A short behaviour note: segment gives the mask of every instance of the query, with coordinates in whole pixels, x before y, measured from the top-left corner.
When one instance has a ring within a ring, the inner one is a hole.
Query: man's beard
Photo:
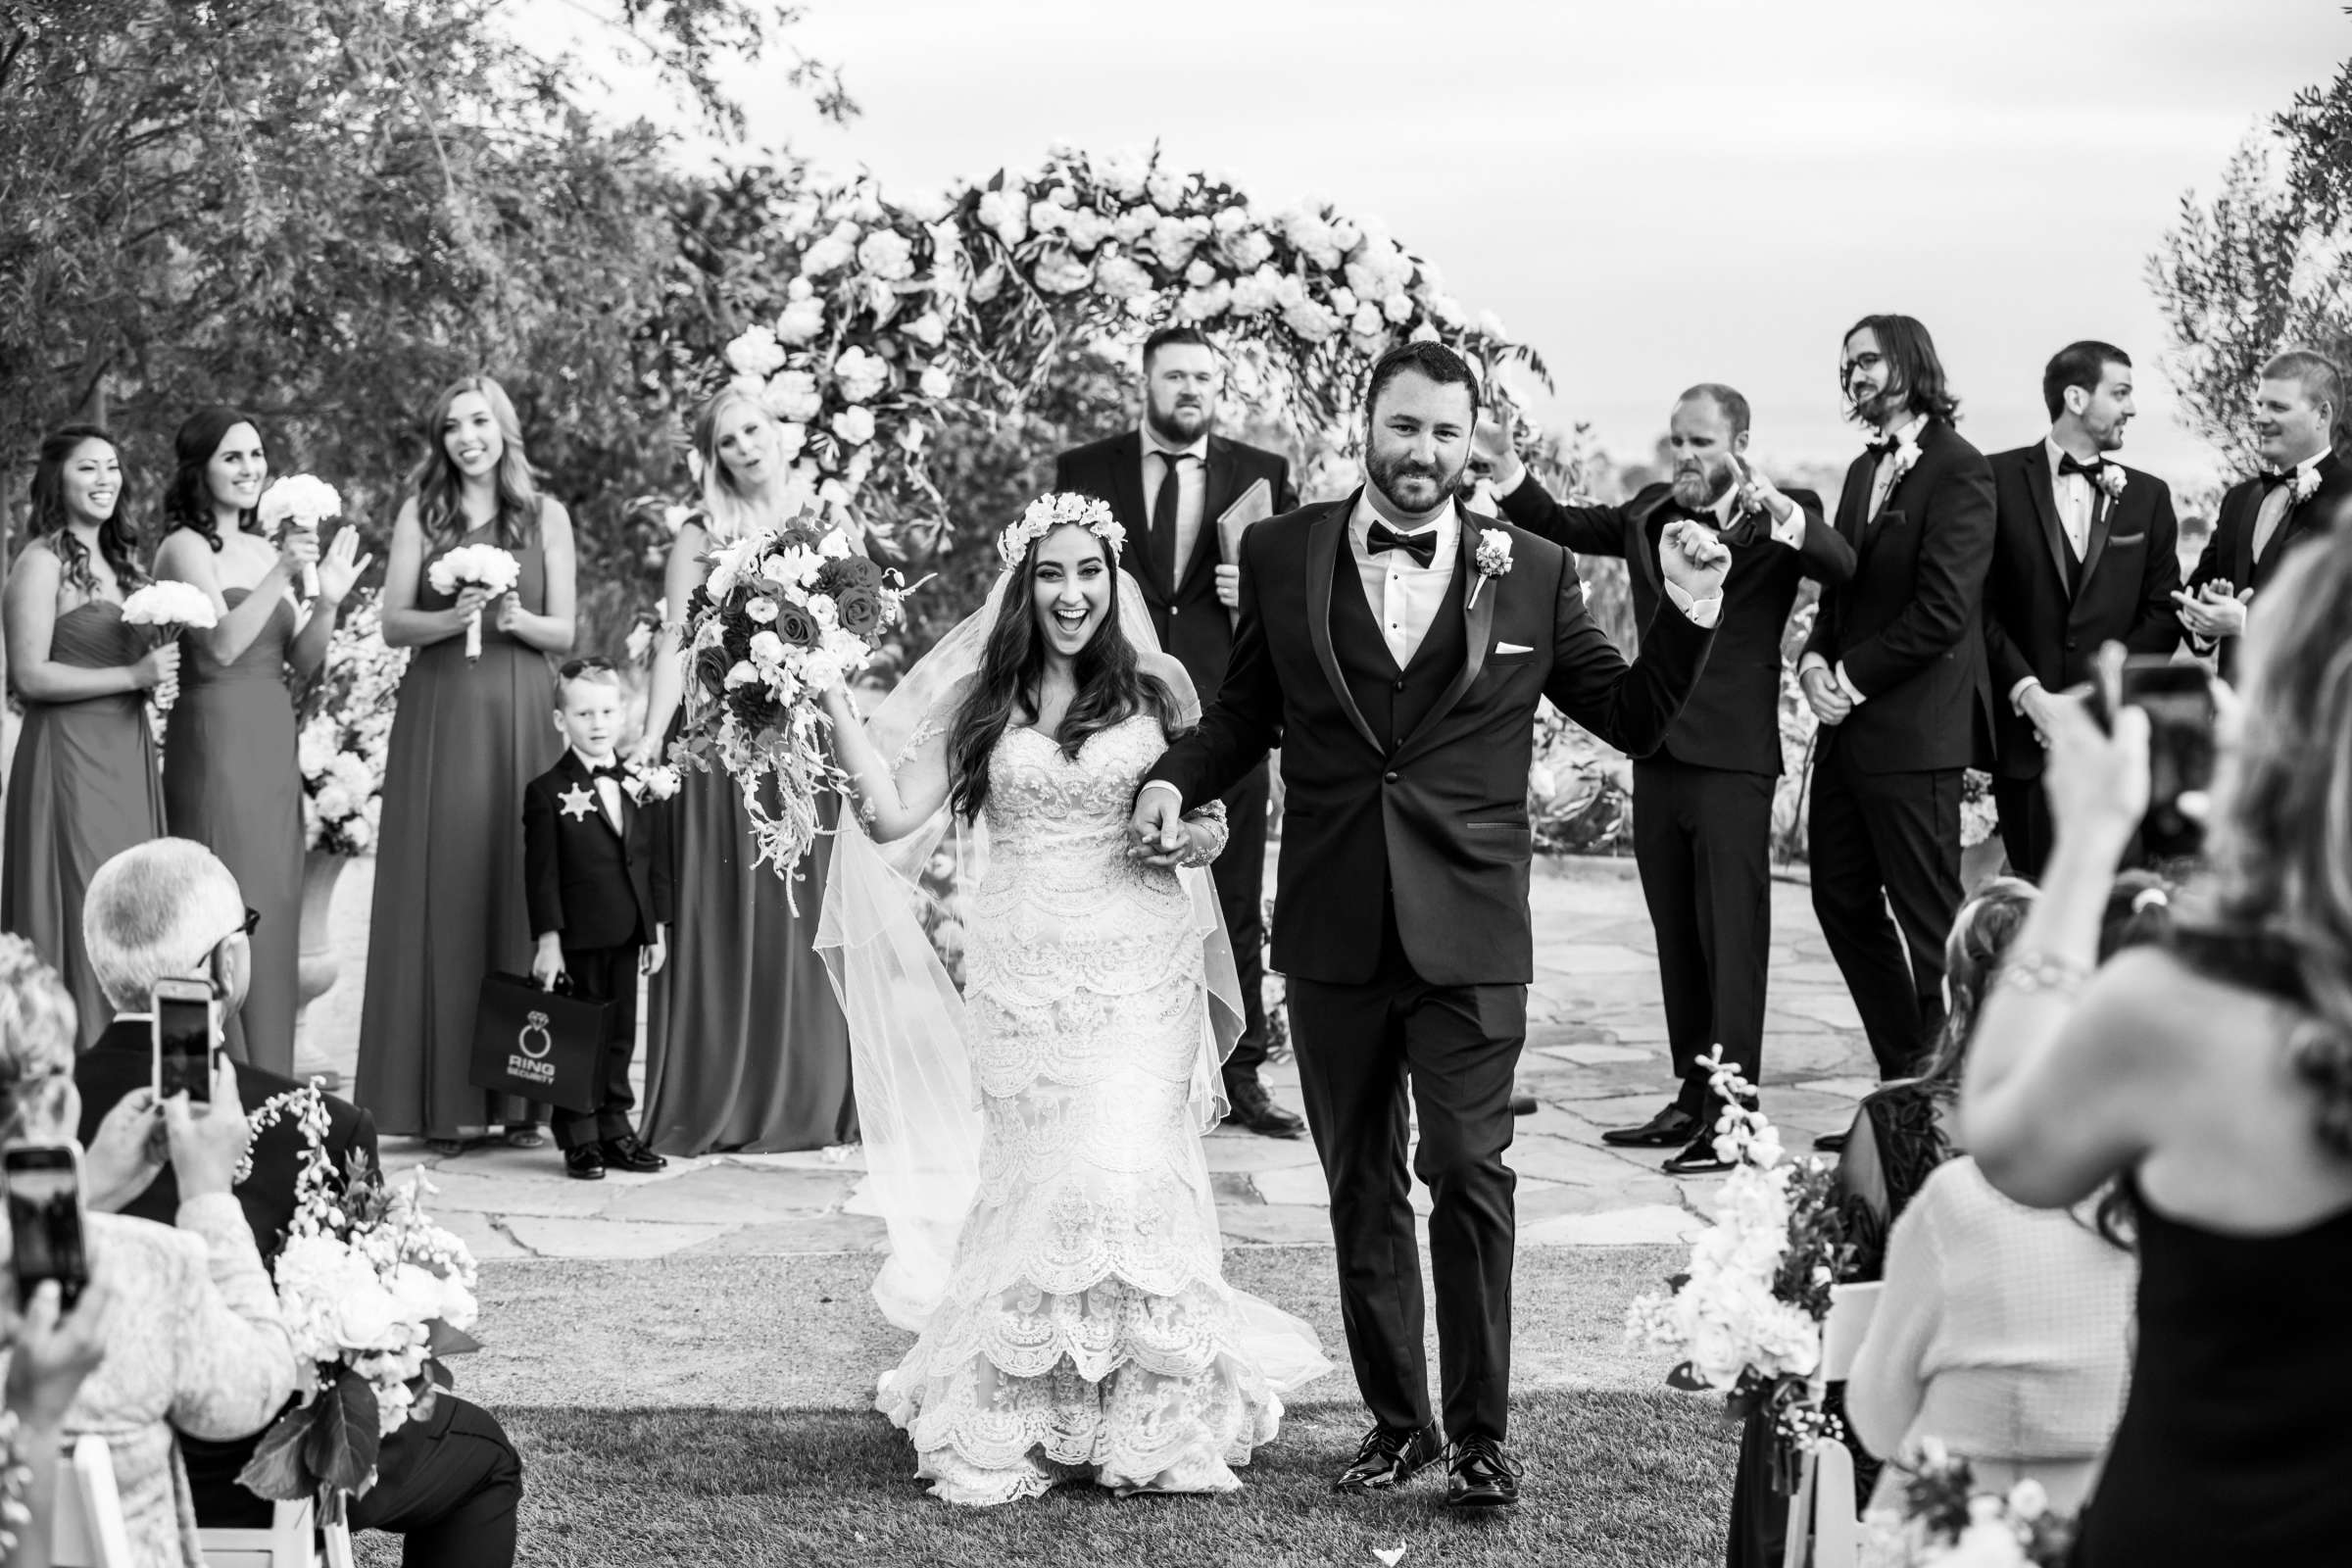
[[[1849,403],[1848,417],[1882,431],[1903,401],[1903,393],[1900,387],[1889,384],[1867,399]]]
[[[1423,464],[1406,457],[1387,457],[1375,453],[1366,455],[1366,468],[1368,480],[1399,513],[1418,514],[1432,511],[1452,496],[1467,474],[1468,458],[1450,477],[1436,464]],[[1397,487],[1401,482],[1424,481],[1429,485],[1428,498],[1416,504],[1398,495]]]
[[[1729,464],[1717,468],[1704,466],[1695,473],[1679,470],[1675,473],[1672,483],[1674,500],[1690,511],[1704,511],[1713,508],[1731,487],[1732,477]]]
[[[2121,450],[2125,444],[2125,424],[2119,422],[2103,429],[2091,431],[2096,448],[2102,454]]]
[[[1147,405],[1147,419],[1155,434],[1172,443],[1189,444],[1200,437],[1208,426],[1213,411],[1204,401],[1188,407],[1180,407],[1163,410],[1154,403]]]

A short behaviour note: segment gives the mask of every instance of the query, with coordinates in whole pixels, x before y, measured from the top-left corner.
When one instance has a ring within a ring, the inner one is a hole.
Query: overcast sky
[[[2210,470],[2212,457],[2176,425],[2144,267],[2187,189],[2210,192],[2237,142],[2352,50],[2352,28],[2336,0],[1962,0],[1940,5],[1730,0],[1217,0],[1146,6],[1084,0],[812,0],[793,41],[841,67],[865,113],[845,129],[819,124],[764,66],[741,74],[759,139],[787,140],[831,169],[869,168],[890,184],[928,186],[1037,161],[1057,137],[1100,151],[1153,142],[1189,166],[1224,169],[1270,203],[1313,195],[1386,219],[1398,239],[1438,263],[1452,293],[1542,351],[1557,381],[1547,419],[1587,418],[1620,459],[1646,454],[1675,391],[1696,379],[1730,380],[1752,398],[1758,453],[1788,461],[1850,457],[1857,439],[1839,420],[1834,372],[1839,332],[1862,312],[1902,310],[1930,324],[1964,402],[1963,430],[1989,452],[2041,434],[2039,367],[2066,340],[2108,337],[2135,355],[2143,390],[2126,458],[2182,480]]]

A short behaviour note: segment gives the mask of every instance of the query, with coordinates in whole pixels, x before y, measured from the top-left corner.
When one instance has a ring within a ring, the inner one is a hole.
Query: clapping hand
[[[363,557],[358,554],[359,536],[356,528],[346,527],[339,532],[318,561],[318,580],[319,595],[328,605],[340,605],[349,594],[359,577],[372,562],[372,555]]]
[[[2217,579],[2206,584],[2197,592],[2177,589],[2173,594],[2183,628],[2193,636],[2209,641],[2242,634],[2252,590],[2234,594],[2230,582]]]
[[[1696,603],[1720,595],[1732,559],[1731,552],[1711,531],[1686,518],[1668,524],[1660,539],[1660,556],[1665,578]]]

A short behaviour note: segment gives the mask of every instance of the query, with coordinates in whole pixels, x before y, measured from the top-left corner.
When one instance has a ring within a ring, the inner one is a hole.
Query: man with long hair
[[[1260,517],[1291,511],[1298,505],[1286,457],[1219,435],[1213,429],[1224,371],[1218,354],[1198,328],[1177,324],[1151,333],[1143,349],[1143,416],[1140,426],[1058,455],[1054,489],[1092,495],[1107,502],[1132,542],[1122,566],[1140,584],[1160,645],[1181,662],[1204,701],[1218,689],[1232,655],[1240,568],[1226,549],[1221,522],[1234,508],[1250,508]],[[1269,799],[1268,771],[1260,765],[1225,795],[1231,839],[1212,870],[1243,991],[1247,1024],[1224,1068],[1231,1123],[1269,1137],[1298,1138],[1305,1129],[1300,1118],[1274,1103],[1258,1076],[1269,1046],[1263,1008],[1263,891]]]
[[[1810,792],[1808,837],[1814,908],[1858,1010],[1883,1080],[1905,1076],[1942,1019],[1942,947],[1960,901],[1960,800],[1964,768],[1990,760],[1991,717],[1983,637],[1983,590],[1995,533],[1992,478],[1984,458],[1953,427],[1958,405],[1925,325],[1905,315],[1871,315],[1844,336],[1840,379],[1851,418],[1871,430],[1873,441],[1847,469],[1837,526],[1857,553],[1852,580],[1826,586],[1800,664],[1802,691],[1820,722]],[[1820,1147],[1841,1148],[1842,1137],[1831,1134]]]

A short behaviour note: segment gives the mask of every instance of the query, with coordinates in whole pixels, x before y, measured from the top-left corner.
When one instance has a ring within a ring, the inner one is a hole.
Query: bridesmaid
[[[4,606],[9,679],[24,710],[5,804],[5,848],[0,858],[0,927],[26,937],[66,980],[78,1009],[78,1048],[86,1050],[114,1015],[88,960],[81,926],[83,895],[92,873],[115,854],[166,833],[164,802],[146,694],[172,695],[180,657],[175,645],[147,650],[144,635],[122,621],[122,600],[146,579],[133,559],[134,537],[122,513],[122,472],[114,439],[98,426],[71,425],[50,434],[39,449],[31,489],[27,540],[9,576]]]
[[[387,1134],[426,1137],[438,1154],[459,1153],[468,1133],[504,1122],[506,1142],[520,1149],[540,1146],[534,1105],[478,1090],[469,1083],[469,1055],[479,984],[489,971],[528,973],[531,950],[523,887],[520,815],[523,785],[553,764],[564,745],[554,726],[553,657],[566,655],[574,638],[574,549],[569,517],[560,502],[539,493],[510,398],[494,379],[474,375],[442,391],[425,425],[430,443],[395,523],[381,603],[386,643],[416,649],[399,689],[384,787],[355,1096]],[[517,587],[494,602],[479,588],[442,595],[426,579],[432,561],[461,544],[490,544],[514,554],[521,566]],[[466,629],[475,611],[483,613],[480,661],[466,660]]]
[[[650,982],[644,1140],[665,1154],[697,1155],[715,1151],[781,1152],[819,1148],[856,1140],[847,1025],[825,970],[812,949],[830,839],[821,838],[799,867],[798,915],[774,867],[756,864],[747,809],[735,778],[716,768],[686,771],[673,821],[676,900],[670,963]],[[772,418],[756,400],[730,387],[702,407],[691,431],[704,484],[705,511],[683,526],[667,560],[664,606],[677,613],[707,575],[706,551],[785,511],[789,476]],[[684,663],[676,632],[666,633],[652,663],[646,728],[638,758],[655,759],[678,733]]]
[[[176,467],[162,508],[168,531],[156,557],[156,577],[198,586],[213,600],[219,624],[183,638],[185,676],[168,732],[162,778],[170,832],[205,844],[229,867],[260,921],[251,934],[253,966],[247,999],[231,1030],[230,1047],[241,1058],[284,1076],[292,1073],[303,857],[302,785],[296,759],[295,697],[322,666],[339,606],[366,563],[356,558],[357,530],[344,528],[322,561],[315,534],[290,528],[275,545],[258,532],[258,504],[270,467],[256,421],[232,410],[210,406],[191,415],[175,435]],[[305,610],[294,596],[305,566],[316,566],[320,597]]]

